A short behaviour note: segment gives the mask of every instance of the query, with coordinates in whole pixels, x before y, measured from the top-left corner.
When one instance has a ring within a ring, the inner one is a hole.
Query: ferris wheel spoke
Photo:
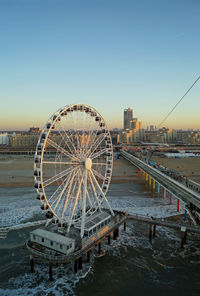
[[[76,171],[74,171],[70,181],[69,184],[69,185],[66,195],[63,208],[62,213],[62,218],[63,218],[66,208],[67,207],[70,194],[74,179],[78,172],[78,170]]]
[[[81,147],[85,154],[84,148],[85,150],[85,142],[86,144],[85,138],[87,141],[86,134],[86,129],[84,126],[83,131],[81,145]]]
[[[51,206],[52,208],[53,206],[58,200],[60,196],[60,194],[65,186],[68,182],[70,179],[70,177],[71,173],[70,175],[65,178],[61,184],[62,185],[59,185],[55,192],[53,194],[49,199],[49,201],[52,200],[53,197],[60,191],[60,192],[52,203]],[[73,172],[72,170],[71,174],[72,172]]]
[[[97,171],[95,169],[91,169],[94,174],[95,175],[99,178],[103,180],[104,181],[105,181],[105,177]]]
[[[79,132],[76,136],[77,147],[80,152],[81,147],[80,138]]]
[[[89,193],[87,187],[86,190],[86,195],[89,202],[91,209],[93,207]]]
[[[63,131],[66,137],[69,141],[73,148],[74,149],[74,151],[76,153],[76,147],[74,146],[74,142],[72,141],[70,136],[72,136],[72,134],[70,133],[70,131],[69,131],[69,135],[66,132],[64,129]],[[60,126],[62,128],[61,125]],[[71,135],[69,136],[69,135]]]
[[[43,186],[45,187],[55,182],[66,175],[70,173],[71,173],[71,172],[74,168],[75,167],[71,167],[69,168],[68,168],[65,170],[59,173],[48,179],[43,182]]]
[[[88,170],[84,169],[84,174],[83,172],[84,177],[83,184],[83,189],[82,204],[82,213],[81,228],[81,238],[82,238],[84,234],[85,218],[86,202],[86,196],[87,180],[87,171]]]
[[[61,192],[58,197],[56,204],[54,208],[55,211],[57,207],[60,202],[60,204],[61,206],[60,200],[61,202],[61,199],[69,183],[72,173],[72,171],[68,177],[68,179],[63,188]],[[58,211],[59,213],[59,210]]]
[[[88,132],[88,135],[85,147],[85,149],[86,155],[89,148],[89,141],[90,143],[90,147],[91,147],[97,134],[97,130],[96,133],[93,128],[92,130]],[[92,135],[92,134],[94,134],[93,138]]]
[[[97,152],[90,155],[88,156],[92,159],[96,158],[100,156],[106,152],[107,152],[107,150],[109,149],[105,148],[101,150],[100,150]]]
[[[91,197],[93,199],[93,203],[95,203],[94,192],[93,192],[90,180],[90,171],[88,174],[88,189],[87,187],[88,196],[92,204]]]
[[[62,132],[64,132],[64,135],[69,139],[68,135],[66,133],[62,128],[61,124],[59,123],[58,122],[59,127],[63,130],[61,131],[59,128],[58,131],[59,133],[64,142],[67,146],[71,153],[71,154],[76,153],[76,150],[74,146],[73,145],[74,151],[71,150],[71,148],[66,140],[63,136]]]
[[[81,193],[81,188],[83,181],[83,176],[82,174],[81,182],[79,184],[76,195],[72,211],[70,215],[68,227],[67,231],[69,232],[71,226],[73,215],[74,217],[74,212],[76,208],[80,193]]]
[[[69,130],[69,133],[68,138],[70,142],[74,149],[75,153],[77,153],[77,148],[73,133]]]
[[[49,198],[48,201],[49,203],[57,193],[58,191],[59,193],[59,189],[60,191],[62,187],[66,180],[67,180],[68,176],[63,180],[63,181],[54,192]],[[55,202],[54,200],[53,204]]]
[[[44,164],[54,164],[52,165],[56,164],[63,165],[69,164],[67,165],[79,165],[79,162],[70,162],[56,161],[43,161]]]
[[[80,160],[72,154],[68,152],[63,148],[50,139],[48,139],[48,144],[49,144],[63,154],[67,156],[71,159],[74,159],[78,161]]]
[[[96,184],[100,191],[102,196],[107,204],[110,211],[113,216],[114,216],[114,213],[106,197],[99,184],[97,180],[96,179],[96,178],[91,170],[90,171],[92,176]]]
[[[97,137],[97,129],[95,132],[93,129],[93,133],[90,134],[90,144],[91,145],[87,146],[87,151],[88,151],[87,155],[88,155],[93,147],[93,146],[95,142],[99,137],[98,135]]]
[[[95,153],[94,152],[99,146],[103,141],[105,139],[105,135],[104,133],[102,137],[102,135],[98,137],[91,147],[89,151],[89,154]]]
[[[74,196],[76,195],[76,191],[79,181],[80,169],[78,169],[76,176],[74,178],[74,182],[72,187],[71,192],[69,196],[69,200],[68,204],[70,205],[68,207],[69,211],[67,212],[71,213],[73,207],[74,201]],[[68,217],[68,221],[69,223],[69,219]],[[68,215],[69,217],[71,216],[69,215]]]
[[[69,177],[66,177],[63,181],[54,192],[48,199],[48,202],[51,207],[52,207],[55,202],[56,201],[58,197],[56,198],[55,199],[52,203],[52,205],[50,202],[61,189],[63,185],[67,179]]]
[[[97,194],[94,183],[91,176],[91,171],[89,171],[89,178],[92,188],[91,193],[93,189],[93,191],[99,210],[101,211],[101,207]]]

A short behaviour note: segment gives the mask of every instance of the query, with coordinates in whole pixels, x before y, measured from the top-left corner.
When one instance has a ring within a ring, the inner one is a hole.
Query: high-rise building
[[[130,122],[132,121],[133,117],[133,110],[130,108],[126,109],[124,111],[124,130],[129,129],[130,129]]]

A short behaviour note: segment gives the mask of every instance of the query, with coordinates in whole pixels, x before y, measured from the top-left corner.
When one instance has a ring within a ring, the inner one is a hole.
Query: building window
[[[33,239],[36,239],[35,235],[33,235]]]
[[[42,237],[41,242],[44,242],[44,238],[43,239]]]
[[[63,245],[61,243],[60,248],[61,249],[63,249]]]
[[[53,242],[52,241],[50,242],[51,246],[53,246]]]

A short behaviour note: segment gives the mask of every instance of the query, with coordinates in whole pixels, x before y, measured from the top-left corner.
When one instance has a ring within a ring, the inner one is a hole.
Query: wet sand
[[[33,187],[34,185],[33,168],[34,160],[33,156],[25,156],[19,155],[21,156],[16,156],[0,159],[0,187],[6,187],[4,188],[15,187]],[[123,159],[114,159],[113,173],[111,183],[115,184],[124,183],[133,183],[137,178],[138,173],[135,167],[127,161]]]
[[[6,158],[1,158],[0,161],[0,187],[23,187],[34,186],[33,169],[33,163],[34,159],[33,156],[25,156],[19,155],[21,156],[13,156]]]

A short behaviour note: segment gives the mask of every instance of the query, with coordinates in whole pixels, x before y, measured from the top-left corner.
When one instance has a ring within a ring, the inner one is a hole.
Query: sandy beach
[[[33,169],[33,164],[34,160],[33,156],[14,155],[16,156],[11,156],[0,159],[0,187],[30,187],[34,186]],[[182,173],[182,174],[195,181],[200,183],[200,158],[169,159],[155,156],[151,159],[164,166]],[[116,184],[131,183],[138,182],[138,171],[132,164],[127,161],[123,159],[114,159],[113,172],[112,176],[111,183]]]
[[[0,187],[23,187],[34,186],[33,169],[33,163],[34,159],[33,156],[14,155],[9,157],[1,158],[0,161]]]
[[[33,156],[16,155],[0,159],[0,187],[6,187],[4,188],[13,187],[30,187],[34,186],[33,168],[34,160]],[[117,183],[133,183],[138,173],[135,167],[127,161],[123,159],[115,159],[114,162],[112,179],[111,182],[116,184]]]
[[[162,165],[170,169],[173,169],[179,172],[183,175],[192,180],[198,183],[200,183],[200,158],[193,157],[183,158],[177,158],[179,159],[173,158],[164,158],[157,156],[153,156],[152,159],[154,161],[157,163]]]

